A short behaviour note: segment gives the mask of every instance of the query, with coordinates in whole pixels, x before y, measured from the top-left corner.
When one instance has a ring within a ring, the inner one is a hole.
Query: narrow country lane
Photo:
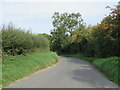
[[[60,62],[55,66],[51,68],[50,68],[29,76],[26,78],[14,83],[7,87],[8,88],[110,88],[115,87],[117,88],[118,86],[112,82],[105,78],[106,77],[102,74],[90,64],[88,62],[73,58],[60,56]]]

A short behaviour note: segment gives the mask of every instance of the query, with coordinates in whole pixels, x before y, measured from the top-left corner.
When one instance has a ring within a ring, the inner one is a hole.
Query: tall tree
[[[65,48],[68,43],[69,39],[70,38],[68,37],[73,35],[73,31],[78,30],[82,30],[80,29],[85,27],[82,17],[81,19],[81,15],[78,13],[72,13],[68,14],[70,13],[66,13],[60,14],[59,12],[55,12],[52,18],[53,20],[53,26],[54,28],[51,32],[52,38],[53,38],[52,42],[52,46],[54,51],[58,51],[60,52]]]

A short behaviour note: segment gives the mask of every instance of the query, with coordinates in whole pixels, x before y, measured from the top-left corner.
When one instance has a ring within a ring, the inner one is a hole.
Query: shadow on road
[[[68,61],[71,63],[73,63],[77,64],[76,67],[80,67],[76,69],[76,68],[72,70],[69,72],[68,73],[69,75],[70,73],[72,77],[71,78],[79,82],[82,82],[87,84],[91,86],[94,86],[102,88],[107,87],[117,87],[117,85],[105,78],[104,75],[97,70],[93,66],[89,64],[89,62],[84,61],[77,59],[71,58],[70,57]]]

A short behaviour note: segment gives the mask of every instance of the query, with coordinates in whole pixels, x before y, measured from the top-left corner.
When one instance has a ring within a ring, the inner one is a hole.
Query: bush
[[[109,57],[111,58],[107,58],[99,59],[94,61],[93,64],[97,67],[102,71],[106,73],[105,74],[109,77],[107,78],[111,78],[109,79],[111,80],[119,84],[120,84],[120,72],[119,74],[120,69],[120,65],[119,60],[120,62],[120,57]]]
[[[12,24],[9,24],[9,25],[5,27],[4,25],[1,31],[2,33],[2,44],[3,48],[2,49],[5,54],[12,55],[18,55],[22,54],[25,55],[27,53],[32,52],[39,48],[40,49],[44,49],[49,48],[49,41],[45,38],[43,38],[43,37],[39,35],[35,35],[28,31],[25,31],[19,28],[14,27]]]
[[[49,40],[44,37],[45,36],[39,35],[34,35],[33,38],[33,43],[34,41],[33,46],[35,48],[41,48],[46,49],[44,48],[49,48]]]

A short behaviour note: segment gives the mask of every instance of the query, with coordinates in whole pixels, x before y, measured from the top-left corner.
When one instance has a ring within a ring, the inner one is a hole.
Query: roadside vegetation
[[[90,62],[94,64],[99,69],[104,72],[109,79],[119,84],[120,78],[117,77],[120,76],[120,73],[117,72],[120,70],[119,60],[120,61],[120,38],[120,6],[119,4],[112,8],[108,6],[107,6],[111,11],[111,13],[107,16],[104,17],[101,21],[101,22],[93,26],[89,25],[90,26],[86,26],[86,24],[82,18],[81,14],[79,13],[63,13],[55,12],[52,18],[53,20],[53,29],[51,32],[51,36],[52,38],[50,44],[51,42],[51,50],[55,51],[59,54],[61,55],[79,58]]]
[[[47,51],[49,52],[45,52],[35,53],[30,55],[24,56],[20,55],[12,56],[3,56],[2,68],[3,70],[2,75],[3,75],[2,79],[3,79],[2,83],[3,87],[8,85],[12,82],[13,82],[18,79],[22,78],[31,74],[41,69],[43,69],[47,67],[51,66],[56,63],[58,62],[58,57],[56,53],[54,52],[53,52]]]
[[[115,57],[103,58],[89,57],[84,56],[86,55],[80,54],[63,54],[63,56],[68,57],[72,57],[80,59],[80,60],[84,60],[89,62],[99,69],[100,71],[104,72],[105,76],[110,80],[120,85],[120,75],[119,77],[120,73],[119,70],[120,72],[120,67],[119,63],[120,61],[120,57]]]
[[[85,55],[78,53],[80,54],[64,54],[61,56],[69,57],[73,57],[83,60],[87,61],[92,63],[94,60],[99,59],[95,57],[86,57]]]
[[[37,50],[37,51],[41,51],[44,50],[49,51],[49,40],[42,35],[40,34],[33,34],[29,31],[26,31],[20,28],[16,28],[11,22],[10,24],[5,26],[4,24],[1,31],[2,33],[2,46],[3,54],[6,55],[4,54],[9,55],[14,55],[12,56],[19,55],[25,55],[29,53],[34,52]]]
[[[51,50],[56,51],[59,53],[67,53],[71,54],[82,53],[86,56],[91,57],[98,57],[103,58],[105,57],[118,56],[119,58],[120,54],[120,47],[119,49],[120,43],[120,23],[118,23],[120,19],[120,13],[119,15],[120,10],[118,8],[120,5],[117,5],[116,8],[112,9],[112,10],[109,16],[104,17],[102,21],[98,24],[93,26],[86,26],[86,25],[81,16],[80,13],[64,13],[60,14],[59,12],[55,12],[53,16],[53,27],[54,27],[52,31],[51,32],[52,39],[51,46]]]
[[[120,78],[119,79],[120,73],[118,72],[120,69],[120,64],[119,66],[120,56],[120,22],[119,24],[120,16],[120,5],[116,5],[115,8],[113,8],[107,7],[111,9],[111,13],[107,16],[104,17],[101,21],[101,22],[93,26],[89,25],[90,26],[86,26],[86,24],[82,18],[81,14],[79,13],[63,13],[55,12],[52,18],[53,20],[53,28],[51,31],[51,35],[45,34],[46,33],[40,34],[34,34],[31,32],[20,28],[16,28],[11,22],[9,25],[3,25],[2,29],[1,29],[0,33],[2,33],[2,40],[0,40],[0,46],[2,42],[2,53],[3,57],[2,62],[2,76],[3,74],[2,80],[2,84],[4,88],[6,86],[18,79],[22,78],[31,74],[34,73],[34,72],[52,65],[58,62],[58,58],[57,54],[63,55],[66,56],[74,57],[91,62],[93,64],[99,69],[104,72],[109,79],[119,84]],[[55,52],[50,52],[53,51]]]
[[[2,87],[4,87],[15,81],[31,74],[37,71],[53,65],[54,64],[58,62],[58,56],[55,52],[51,52],[50,50],[50,46],[49,41],[46,37],[45,35],[39,34],[32,34],[32,32],[28,31],[26,31],[20,28],[16,28],[11,22],[9,25],[3,25],[2,30],[1,29],[0,33],[2,33],[2,80],[0,80],[2,83]]]
[[[120,72],[120,67],[119,63],[120,61],[120,57],[109,57],[111,58],[107,58],[99,59],[95,60],[93,63],[97,68],[104,72],[105,72],[106,76],[107,74],[108,79],[110,79],[110,80],[115,82],[116,83],[120,85],[120,75],[119,77],[120,73],[119,70]]]

